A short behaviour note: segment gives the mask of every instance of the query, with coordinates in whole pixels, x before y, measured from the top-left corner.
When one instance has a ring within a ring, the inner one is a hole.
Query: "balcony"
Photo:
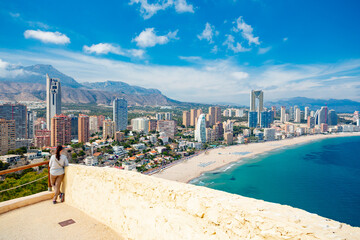
[[[197,186],[166,180],[113,168],[103,168],[78,165],[70,165],[66,170],[66,175],[64,183],[66,199],[64,203],[52,204],[51,200],[40,202],[1,214],[0,221],[0,239],[112,239],[256,239],[360,239],[360,229],[291,207],[266,202]],[[58,223],[71,218],[76,222],[62,228]],[[9,205],[12,200],[2,203]],[[49,195],[45,192],[40,194]]]

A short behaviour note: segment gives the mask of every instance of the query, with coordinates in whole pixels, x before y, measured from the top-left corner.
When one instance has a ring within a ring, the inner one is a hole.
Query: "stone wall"
[[[66,203],[79,209],[115,230],[121,235],[129,239],[218,239],[224,240],[229,239],[360,239],[360,228],[356,228],[315,215],[302,210],[227,193],[193,185],[175,182],[112,168],[89,167],[78,165],[72,165],[66,168],[65,186]]]

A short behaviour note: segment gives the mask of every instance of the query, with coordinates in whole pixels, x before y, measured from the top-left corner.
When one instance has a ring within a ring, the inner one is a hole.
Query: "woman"
[[[51,156],[49,163],[50,171],[50,180],[55,192],[53,200],[53,204],[56,204],[56,201],[59,194],[60,193],[60,198],[61,202],[65,201],[64,200],[64,194],[60,192],[60,187],[63,179],[64,177],[64,167],[69,165],[68,160],[66,156],[61,154],[63,148],[60,144],[56,149],[56,154]]]

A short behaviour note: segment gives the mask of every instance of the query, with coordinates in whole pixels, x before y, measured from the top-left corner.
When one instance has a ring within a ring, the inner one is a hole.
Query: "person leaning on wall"
[[[60,188],[65,174],[64,168],[69,165],[67,157],[63,153],[63,148],[61,145],[57,146],[55,154],[51,156],[49,163],[50,171],[50,178],[51,184],[54,190],[54,192],[53,203],[56,204],[58,196],[59,196],[61,202],[65,201],[64,200],[64,193],[60,192]]]

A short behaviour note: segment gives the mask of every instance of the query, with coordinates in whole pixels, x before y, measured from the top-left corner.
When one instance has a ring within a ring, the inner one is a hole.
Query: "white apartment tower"
[[[205,143],[206,141],[206,123],[205,114],[201,114],[198,118],[197,125],[196,123],[195,136],[195,141],[202,143]]]
[[[47,73],[46,76],[46,102],[47,110],[46,117],[47,129],[50,130],[51,128],[51,118],[52,118],[56,115],[60,115],[61,113],[61,88],[60,79],[52,78],[51,79]]]
[[[287,107],[283,106],[281,108],[281,113],[280,120],[282,123],[286,122],[286,108]]]

